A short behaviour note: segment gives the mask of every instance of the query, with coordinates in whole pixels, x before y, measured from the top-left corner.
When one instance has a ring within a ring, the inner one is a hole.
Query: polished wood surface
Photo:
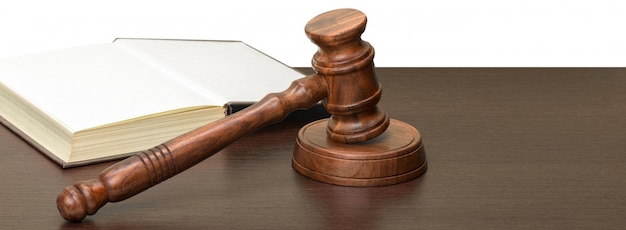
[[[417,179],[397,185],[378,187],[342,187],[314,181],[295,172],[290,165],[295,138],[300,128],[318,117],[295,116],[245,136],[208,159],[147,191],[122,202],[109,204],[96,215],[88,217],[81,223],[70,223],[61,218],[56,209],[55,198],[64,187],[77,181],[94,176],[114,162],[63,170],[4,127],[0,125],[0,180],[2,203],[0,211],[0,228],[15,229],[271,229],[622,229],[626,224],[626,105],[626,68],[595,69],[529,68],[377,68],[377,75],[385,91],[379,104],[392,117],[419,128],[427,154],[429,170]]]

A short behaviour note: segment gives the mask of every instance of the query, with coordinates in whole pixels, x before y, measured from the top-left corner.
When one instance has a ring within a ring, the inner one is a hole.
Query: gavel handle
[[[319,75],[310,75],[293,82],[289,88],[282,92],[269,94],[261,100],[244,110],[189,132],[148,150],[143,151],[116,164],[102,171],[98,178],[84,181],[79,181],[75,185],[66,187],[57,198],[57,207],[62,217],[70,221],[80,221],[88,215],[93,215],[100,208],[109,202],[121,201],[141,192],[185,170],[209,157],[244,135],[269,124],[281,121],[292,111],[309,108],[327,96],[328,92],[326,81]]]

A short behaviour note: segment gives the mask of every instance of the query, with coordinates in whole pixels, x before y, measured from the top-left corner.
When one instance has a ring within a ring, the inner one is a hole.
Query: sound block
[[[412,126],[392,118],[388,128],[383,134],[369,141],[350,144],[345,144],[332,141],[327,137],[326,130],[329,119],[323,119],[309,124],[300,129],[297,138],[292,163],[293,168],[302,175],[326,183],[345,186],[382,186],[405,182],[418,177],[427,170],[425,154],[420,133]]]

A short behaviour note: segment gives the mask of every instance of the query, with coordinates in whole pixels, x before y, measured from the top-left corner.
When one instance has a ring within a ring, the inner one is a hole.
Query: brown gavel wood
[[[295,170],[308,177],[327,183],[350,186],[376,186],[400,183],[420,176],[426,169],[426,162],[419,132],[410,125],[390,118],[377,106],[382,90],[375,76],[373,60],[374,50],[369,43],[361,40],[360,35],[365,31],[366,17],[362,12],[352,9],[338,9],[321,14],[309,21],[305,28],[306,35],[319,47],[311,62],[317,73],[294,81],[288,89],[282,92],[269,94],[258,102],[246,109],[130,157],[104,170],[97,179],[81,181],[64,189],[57,199],[57,206],[63,218],[70,221],[79,221],[94,213],[108,202],[117,202],[133,196],[187,169],[211,156],[243,135],[249,133],[269,124],[281,121],[292,111],[308,108],[322,100],[326,110],[332,114],[331,118],[311,123],[300,130],[296,142],[292,164]]]
[[[139,193],[181,172],[209,157],[240,137],[261,127],[282,120],[288,113],[297,109],[308,108],[320,101],[327,94],[326,85],[322,77],[312,75],[294,82],[291,87],[282,93],[270,94],[257,103],[246,109],[183,135],[148,150],[143,151],[116,164],[104,170],[97,179],[77,182],[74,186],[67,186],[57,199],[57,207],[64,218],[71,221],[79,221],[88,215],[94,215],[97,210],[108,202],[121,201]]]

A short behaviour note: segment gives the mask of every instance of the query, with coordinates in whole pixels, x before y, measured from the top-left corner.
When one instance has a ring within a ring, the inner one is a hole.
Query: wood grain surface
[[[384,89],[380,105],[391,117],[415,126],[421,131],[430,169],[416,180],[396,185],[379,187],[343,187],[321,183],[302,176],[293,170],[290,163],[296,135],[300,127],[320,117],[296,116],[243,137],[212,157],[149,190],[122,202],[109,204],[82,223],[69,223],[59,216],[55,202],[56,197],[64,187],[77,181],[94,177],[113,162],[63,170],[4,127],[0,125],[0,196],[2,200],[0,211],[0,228],[7,229],[338,229],[624,229],[626,221],[626,68],[377,68],[377,75]],[[299,69],[308,74],[310,69]]]

